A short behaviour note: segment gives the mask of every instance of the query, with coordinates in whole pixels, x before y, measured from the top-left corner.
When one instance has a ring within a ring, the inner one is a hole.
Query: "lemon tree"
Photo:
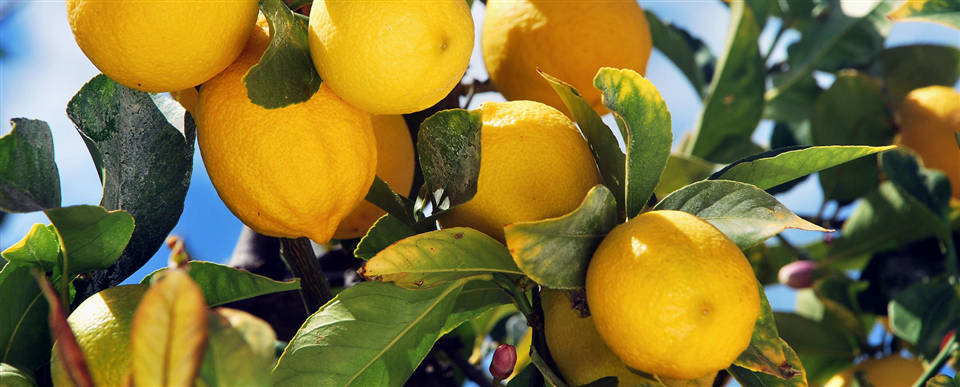
[[[0,210],[17,213],[42,212],[47,218],[4,251],[0,274],[0,385],[47,385],[372,386],[494,384],[506,379],[509,386],[714,386],[735,381],[746,387],[955,384],[939,373],[960,348],[952,333],[960,321],[957,190],[960,143],[955,85],[960,76],[960,48],[886,42],[892,20],[925,20],[960,28],[957,6],[939,1],[726,2],[729,30],[721,51],[636,2],[459,1],[395,2],[266,0],[220,2],[66,1],[75,42],[101,72],[68,101],[67,112],[90,152],[104,190],[100,204],[64,206],[51,131],[44,121],[15,118],[11,132],[0,138]],[[248,227],[233,259],[247,270],[191,259],[188,241],[168,235],[179,220],[193,173],[195,142],[218,197]],[[667,85],[645,69],[654,47],[686,77],[703,104],[691,130],[681,137],[662,92]],[[815,173],[824,200],[820,213],[795,213],[778,194],[808,195],[797,184]],[[794,310],[773,312],[765,293],[779,278],[798,289]],[[165,244],[170,251],[169,268],[131,278]],[[463,81],[474,50],[487,67],[489,81]],[[508,101],[471,105],[476,95],[493,90]],[[824,233],[801,244],[787,229]],[[782,58],[772,54],[788,34],[796,37]],[[768,142],[758,128],[762,119],[774,122]],[[869,335],[879,323],[891,334]],[[491,358],[490,376],[478,365]]]

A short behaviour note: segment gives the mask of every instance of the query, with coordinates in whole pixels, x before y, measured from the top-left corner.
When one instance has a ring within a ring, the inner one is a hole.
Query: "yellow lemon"
[[[269,43],[266,20],[261,18],[246,47],[236,61],[220,74],[201,86],[198,109],[197,133],[201,155],[212,183],[226,206],[251,229],[266,235],[291,238],[306,236],[320,244],[329,241],[340,222],[363,201],[375,175],[377,151],[370,115],[344,102],[324,84],[308,101],[278,109],[266,109],[250,102],[242,78],[251,66],[256,64]]]
[[[488,0],[482,34],[482,48],[483,56],[491,81],[507,100],[534,100],[548,104],[564,112],[568,110],[551,86],[536,72],[537,68],[572,85],[593,108],[604,114],[607,110],[602,103],[600,92],[593,85],[593,79],[601,67],[627,68],[644,75],[652,47],[651,34],[643,11],[636,1]]]
[[[748,346],[761,309],[757,281],[747,259],[733,242],[712,225],[690,214],[677,211],[652,211],[640,215],[614,228],[602,241],[589,264],[586,283],[587,298],[597,331],[613,352],[630,367],[658,376],[674,379],[696,379],[728,367]]]
[[[131,371],[130,347],[130,331],[137,306],[149,287],[145,285],[125,285],[106,289],[85,300],[70,314],[67,321],[82,351],[93,381],[97,386],[118,386],[123,384],[125,375]],[[54,347],[51,359],[51,374],[54,385],[58,387],[74,386]]]
[[[451,210],[440,219],[441,227],[472,227],[504,243],[504,225],[515,222],[540,220],[564,215],[577,208],[591,188],[599,183],[599,174],[592,154],[586,142],[572,121],[557,110],[544,104],[531,101],[515,101],[503,103],[484,102],[480,107],[482,118],[481,143],[481,166],[476,194],[472,200]]]
[[[314,63],[324,83],[346,101],[361,109],[374,114],[404,114],[426,109],[444,98],[461,79],[467,67],[474,43],[474,26],[472,16],[466,2],[462,0],[397,1],[314,0],[310,13],[309,44]]]
[[[910,91],[900,104],[900,131],[894,143],[912,148],[921,156],[926,167],[943,171],[951,181],[953,198],[960,199],[960,150],[953,133],[960,130],[960,94],[952,88],[944,86],[932,86]]]
[[[66,0],[69,23],[78,45],[95,66],[109,78],[125,86],[147,92],[164,92],[181,90],[196,86],[208,80],[229,66],[242,50],[257,19],[257,0],[244,0],[213,2],[199,1],[157,1],[137,0],[115,1],[93,0]]]
[[[170,91],[171,97],[183,106],[191,115],[195,120],[197,116],[197,105],[199,97],[199,93],[196,88],[190,88],[178,91]]]
[[[894,355],[881,358],[871,358],[836,375],[827,382],[823,387],[849,387],[854,385],[854,373],[861,370],[865,372],[868,380],[874,387],[898,387],[911,386],[925,372],[922,363],[917,359],[913,360]]]
[[[376,175],[389,184],[394,191],[403,196],[407,196],[412,188],[416,160],[411,136],[403,117],[399,115],[373,115],[372,120],[373,130],[376,138],[377,146],[377,160]],[[369,202],[365,201],[342,221],[333,237],[337,239],[349,239],[364,236],[367,230],[386,212]]]

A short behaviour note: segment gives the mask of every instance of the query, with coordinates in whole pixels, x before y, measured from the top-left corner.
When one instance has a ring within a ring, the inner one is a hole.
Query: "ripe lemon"
[[[481,166],[476,194],[472,200],[451,210],[440,219],[440,227],[472,227],[504,243],[504,225],[514,222],[540,220],[564,215],[577,208],[591,188],[599,183],[599,174],[592,154],[586,142],[572,121],[557,110],[544,104],[531,101],[515,101],[503,103],[484,102],[479,109],[482,115],[481,146]]]
[[[376,175],[389,184],[394,191],[403,196],[407,196],[412,188],[415,166],[414,148],[411,136],[403,117],[399,115],[375,115],[371,118],[377,145],[377,160]],[[365,201],[339,224],[333,238],[338,239],[349,239],[364,236],[367,230],[386,212],[369,202]]]
[[[197,107],[199,96],[199,94],[196,88],[191,87],[183,90],[170,92],[171,97],[179,103],[190,113],[193,118],[197,118]]]
[[[106,289],[83,301],[68,317],[67,321],[82,351],[94,383],[99,386],[117,386],[122,385],[126,374],[131,370],[130,349],[130,331],[134,315],[139,303],[150,286],[144,285],[125,285]],[[51,374],[54,385],[58,387],[74,386],[54,347],[51,359]]]
[[[629,68],[643,75],[652,49],[652,39],[643,10],[635,0],[594,2],[589,1],[495,0],[487,1],[482,36],[482,53],[491,81],[507,100],[533,100],[546,103],[568,114],[568,110],[551,86],[536,72],[537,68],[572,85],[593,108],[604,114],[607,110],[602,103],[600,92],[593,85],[593,80],[600,67]]]
[[[467,67],[474,43],[474,26],[472,16],[466,2],[461,0],[407,1],[370,1],[314,0],[310,13],[309,44],[314,63],[323,81],[338,95],[358,108],[374,114],[403,114],[422,110],[435,104],[448,94],[462,77]]]
[[[895,355],[879,358],[871,358],[836,375],[827,382],[823,387],[849,387],[853,385],[855,371],[865,370],[868,381],[875,387],[896,387],[911,386],[923,374],[924,370],[921,361],[908,359]]]
[[[78,45],[95,66],[109,78],[127,87],[152,93],[182,90],[199,85],[225,69],[239,55],[257,19],[257,0],[244,0],[213,2],[199,1],[138,1],[67,0],[66,4],[69,22]]]
[[[256,63],[269,44],[266,20],[261,18],[244,51],[235,62],[220,74],[201,86],[198,109],[197,134],[201,154],[211,181],[226,206],[251,229],[266,235],[291,238],[306,236],[320,244],[329,241],[340,222],[363,201],[375,175],[377,151],[370,115],[344,102],[323,84],[308,101],[278,109],[266,109],[250,102],[242,77]]]
[[[896,144],[908,146],[920,154],[926,167],[943,171],[951,181],[953,198],[960,199],[960,149],[954,137],[954,131],[960,131],[960,94],[952,88],[944,86],[932,86],[910,91],[900,104],[900,132],[895,140]]]
[[[748,261],[735,244],[712,225],[692,215],[677,211],[652,211],[640,215],[614,228],[602,241],[589,264],[586,283],[587,298],[597,331],[613,352],[629,366],[648,373],[672,379],[696,379],[728,367],[748,346],[761,308],[757,281]]]

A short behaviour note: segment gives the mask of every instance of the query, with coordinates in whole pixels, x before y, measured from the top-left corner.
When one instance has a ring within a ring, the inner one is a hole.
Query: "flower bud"
[[[816,263],[808,260],[802,260],[790,263],[782,267],[778,274],[778,278],[779,282],[795,289],[802,289],[809,288],[813,282],[813,275],[816,268]]]
[[[496,350],[493,356],[489,369],[492,376],[500,380],[506,379],[513,373],[517,358],[516,350],[514,346],[507,344],[501,344]]]

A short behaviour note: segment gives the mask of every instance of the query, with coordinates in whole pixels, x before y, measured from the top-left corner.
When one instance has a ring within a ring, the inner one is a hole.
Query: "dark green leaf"
[[[754,185],[761,189],[765,190],[790,181],[794,179],[854,160],[866,156],[894,148],[893,146],[881,147],[853,146],[824,146],[820,147],[795,147],[776,149],[739,160],[731,164],[710,176],[711,181],[717,179],[738,181]]]
[[[259,8],[268,21],[270,32],[270,45],[262,56],[259,63],[251,68],[243,78],[251,102],[269,109],[280,108],[309,100],[319,88],[322,81],[313,64],[308,43],[308,20],[305,16],[293,13],[281,0],[259,0]]]
[[[686,77],[701,98],[707,95],[709,85],[716,67],[716,58],[703,41],[693,36],[685,30],[667,22],[662,21],[652,12],[645,10],[646,17],[649,25],[654,47],[663,53]]]
[[[188,273],[200,288],[208,306],[212,307],[271,293],[300,289],[300,282],[297,278],[288,282],[281,282],[243,270],[211,262],[197,261],[190,261]],[[151,284],[157,276],[168,269],[162,268],[149,274],[141,280],[140,284]]]
[[[433,212],[446,210],[470,200],[476,193],[480,168],[481,146],[481,116],[479,111],[468,111],[461,109],[440,111],[422,122],[418,137],[417,148],[427,190],[427,194],[434,205]]]
[[[55,161],[52,134],[48,124],[44,121],[16,118],[11,120],[13,127],[12,132],[0,138],[0,209],[9,212],[25,212],[40,211],[50,208],[55,208],[61,206],[61,192],[58,168]]]
[[[108,211],[104,207],[88,205],[80,205],[47,210],[46,214],[57,231],[63,251],[63,266],[67,268],[64,272],[70,277],[95,270],[102,270],[114,264],[121,255],[131,238],[134,228],[134,219],[124,210]]]
[[[897,294],[889,305],[889,312],[891,329],[896,336],[915,346],[928,359],[933,359],[939,351],[939,346],[944,335],[960,322],[960,300],[953,288],[946,279],[942,277],[926,283],[918,283]]]
[[[363,282],[346,289],[309,318],[290,342],[273,371],[274,386],[402,386],[429,351],[441,334],[461,290],[468,279],[463,279],[427,290],[415,291],[401,288],[393,284],[377,282]]]
[[[529,277],[542,286],[558,289],[567,289],[582,288],[585,284],[587,267],[594,251],[606,234],[616,225],[618,217],[613,195],[605,186],[599,185],[592,189],[578,208],[565,216],[539,221],[514,223],[505,227],[506,243],[518,267]]]
[[[693,156],[682,155],[678,154],[670,154],[667,164],[661,176],[661,179],[655,191],[658,198],[662,198],[679,189],[685,186],[708,178],[716,168],[716,165]]]
[[[27,369],[35,369],[48,362],[50,357],[51,344],[47,319],[48,315],[48,303],[44,298],[36,278],[31,272],[36,266],[29,264],[9,261],[0,272],[0,322],[0,362]]]
[[[823,90],[820,88],[812,74],[808,74],[800,79],[795,86],[778,95],[774,99],[767,101],[764,107],[763,118],[776,121],[787,122],[798,122],[809,120],[813,110],[814,101],[819,97]],[[775,86],[782,82],[784,77],[781,75],[774,75],[773,82]]]
[[[354,256],[361,259],[368,260],[392,244],[402,239],[415,235],[415,232],[407,225],[390,214],[386,214],[375,222],[365,236],[361,239],[354,252]]]
[[[624,140],[626,144],[625,199],[624,208],[628,219],[640,213],[657,186],[668,159],[672,142],[671,119],[670,113],[658,90],[651,82],[632,70],[620,70],[609,68],[601,68],[594,79],[594,86],[602,92],[603,101],[606,107],[611,110],[622,132],[626,133]]]
[[[25,237],[2,252],[2,257],[11,262],[17,262],[33,264],[42,268],[43,271],[48,272],[53,271],[58,263],[58,258],[60,254],[60,244],[55,228],[38,223],[35,223]]]
[[[361,276],[368,280],[394,283],[404,288],[413,289],[428,289],[461,278],[490,273],[522,275],[505,246],[487,235],[473,229],[457,227],[420,234],[402,240],[388,247],[369,260],[359,271]]]
[[[712,224],[734,241],[742,250],[761,242],[788,228],[824,232],[828,231],[799,217],[769,194],[751,185],[737,182],[721,180],[711,180],[695,183],[673,193],[656,205],[655,210],[677,210],[690,213]]]
[[[802,359],[806,355],[814,355],[827,356],[837,359],[837,363],[851,363],[860,352],[856,338],[842,326],[833,324],[829,321],[815,321],[794,313],[786,313],[774,312],[776,323],[780,336],[795,349]]]
[[[934,219],[945,219],[949,206],[949,192],[947,188],[946,176],[941,172],[932,170],[922,169],[916,157],[905,150],[899,149],[897,150],[883,153],[880,157],[880,163],[883,170],[892,183],[905,194],[921,204],[934,215]],[[943,232],[949,233],[949,228],[945,223]]]
[[[737,155],[725,153],[724,143],[732,141],[749,143],[749,139],[760,120],[763,112],[763,100],[765,69],[757,43],[760,31],[752,12],[742,1],[731,2],[731,18],[725,51],[718,64],[717,71],[718,75],[713,79],[694,133],[694,139],[691,143],[687,153],[713,162],[728,163],[754,152]]]
[[[899,101],[912,90],[933,85],[954,86],[960,77],[960,48],[945,46],[918,44],[890,48],[883,51],[880,56],[883,67],[883,78],[890,93],[895,101]]]
[[[758,289],[761,301],[761,310],[754,329],[748,348],[734,361],[734,365],[756,372],[760,372],[776,376],[783,379],[789,379],[795,377],[803,367],[798,363],[792,364],[788,362],[782,346],[775,319],[765,293],[763,285],[758,282]]]
[[[123,255],[113,267],[93,273],[86,295],[120,283],[145,264],[162,246],[167,236],[179,221],[192,172],[196,128],[193,120],[175,100],[159,95],[152,95],[127,88],[99,75],[86,84],[70,101],[67,112],[84,139],[97,167],[104,189],[101,205],[109,210],[125,210],[135,218],[138,226]]]
[[[949,0],[914,0],[905,2],[902,6],[888,16],[895,21],[905,20],[918,21],[926,21],[938,23],[955,28],[960,29],[960,3]]]
[[[9,387],[31,387],[38,386],[32,372],[23,368],[18,368],[6,363],[0,363],[0,386]]]
[[[871,13],[866,9],[872,5],[868,2],[854,2],[842,0],[835,1],[827,8],[829,13],[843,13],[850,17],[863,16],[823,55],[815,66],[815,70],[834,72],[844,69],[865,67],[873,61],[883,49],[883,43],[892,26],[891,21],[883,15]],[[813,23],[807,28],[824,28],[823,23],[831,22],[829,16],[820,15],[826,21]],[[801,45],[792,46],[788,47],[788,55],[795,55],[798,47],[804,47]],[[810,34],[811,30],[805,29],[799,32],[803,34]],[[866,11],[866,15],[862,15]]]
[[[565,383],[563,379],[555,373],[553,371],[540,356],[536,351],[535,347],[531,347],[531,351],[530,355],[532,364],[537,367],[545,380],[555,387],[571,387]]]
[[[830,89],[822,93],[815,103],[811,124],[811,132],[814,145],[858,145],[881,146],[890,144],[893,138],[892,119],[879,85],[866,76],[855,72],[847,72],[838,76]],[[834,199],[843,202],[849,202],[873,190],[880,181],[875,156],[870,156],[821,171],[818,176],[826,199]]]
[[[624,201],[625,157],[612,130],[603,122],[595,110],[582,98],[577,90],[570,85],[541,71],[540,73],[558,94],[572,114],[592,151],[602,176],[604,183],[611,191],[619,209],[623,210]]]
[[[610,377],[605,377],[594,381],[584,385],[578,387],[616,387],[619,385],[619,381],[618,377],[614,376],[608,376]]]
[[[413,203],[405,197],[394,192],[389,185],[379,177],[377,175],[365,198],[369,202],[384,210],[395,218],[408,225],[412,223],[409,215],[412,211],[413,207]]]

